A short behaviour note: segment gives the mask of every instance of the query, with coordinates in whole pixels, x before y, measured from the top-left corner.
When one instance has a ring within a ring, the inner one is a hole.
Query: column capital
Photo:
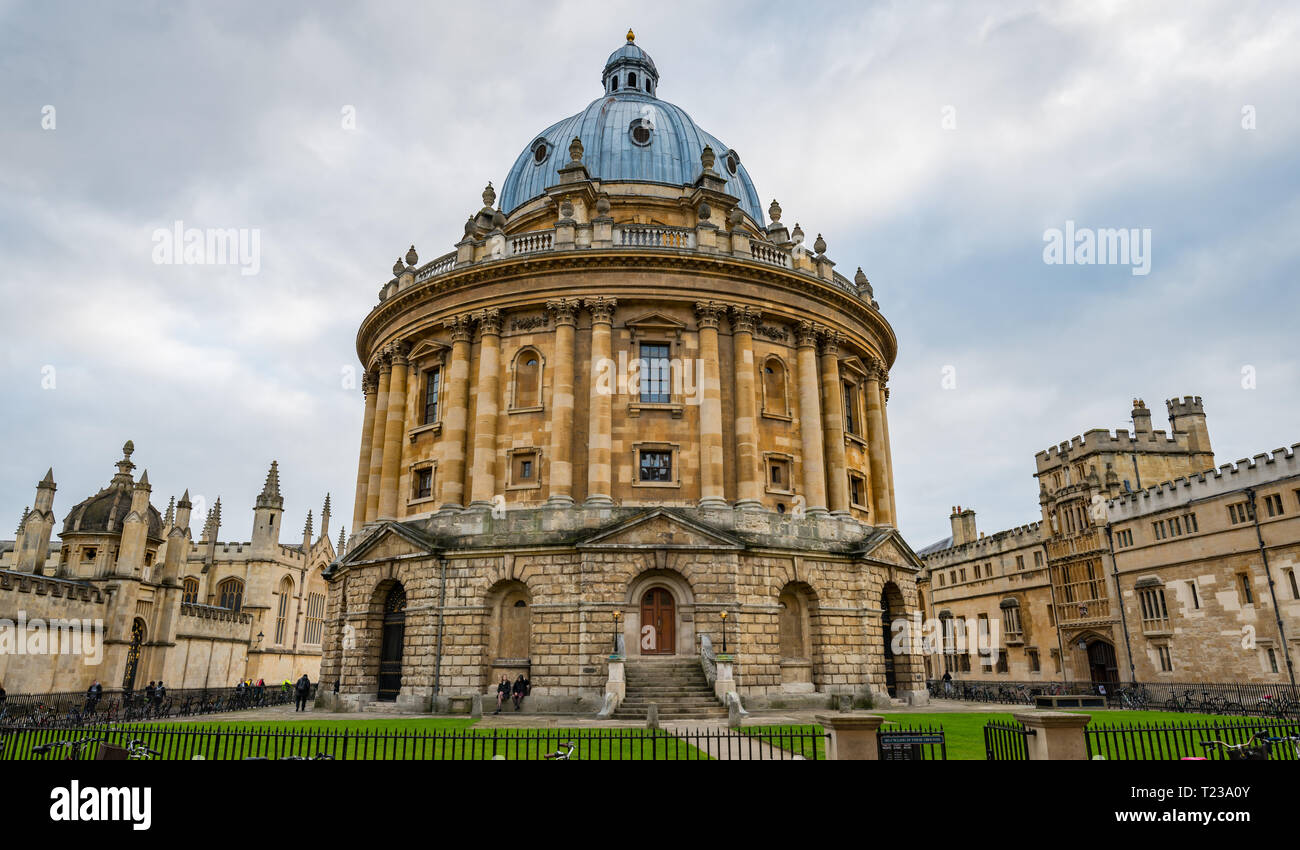
[[[458,342],[468,342],[471,340],[472,318],[469,314],[459,314],[448,319],[444,325],[451,333],[453,343]]]
[[[367,399],[377,391],[378,385],[378,374],[373,370],[366,370],[363,374],[361,383],[361,387],[363,395]]]
[[[393,363],[391,353],[386,347],[376,354],[377,363],[376,366],[377,371],[381,376],[391,374]]]
[[[888,379],[888,374],[886,365],[884,361],[878,358],[871,358],[867,364],[868,380],[877,382],[883,385]]]
[[[503,319],[500,309],[495,308],[486,308],[475,313],[473,317],[477,323],[478,336],[480,340],[485,336],[500,336]]]
[[[731,305],[729,313],[730,322],[734,333],[745,333],[753,335],[762,318],[762,312],[754,308],[747,306]]]
[[[580,303],[578,299],[559,298],[548,300],[545,306],[547,312],[551,314],[557,326],[564,325],[572,326],[576,324],[577,313],[580,308]]]
[[[710,301],[700,301],[695,303],[695,310],[699,327],[717,329],[721,318],[727,310],[727,306],[718,302]]]
[[[802,348],[815,348],[817,344],[817,337],[820,326],[813,322],[808,320],[803,320],[798,323],[796,330],[797,347]]]
[[[394,366],[406,366],[408,362],[407,357],[411,349],[411,345],[404,340],[398,339],[388,344],[385,349],[387,355]]]
[[[887,404],[889,400],[890,389],[885,385],[882,389],[883,402]]]
[[[593,324],[612,324],[614,311],[617,305],[617,299],[601,297],[584,299],[583,306],[591,313]]]
[[[818,335],[821,345],[821,353],[824,355],[837,355],[840,343],[845,337],[842,333],[824,327],[818,329]]]

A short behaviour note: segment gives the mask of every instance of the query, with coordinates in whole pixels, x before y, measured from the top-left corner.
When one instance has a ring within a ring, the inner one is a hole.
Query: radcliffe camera
[[[4,404],[0,549],[0,761],[24,762],[10,810],[32,828],[169,841],[312,841],[357,833],[386,844],[417,827],[432,842],[478,827],[497,840],[535,840],[537,810],[553,813],[563,834],[623,836],[631,818],[745,841],[767,814],[856,831],[862,799],[947,834],[990,827],[987,793],[946,801],[943,821],[920,788],[949,783],[1025,790],[1032,760],[1070,803],[999,806],[998,830],[1107,839],[1143,822],[1198,824],[1222,841],[1264,822],[1286,829],[1284,784],[1173,761],[1300,760],[1300,370],[1290,309],[1296,274],[1299,10],[1286,2],[1097,4],[1008,0],[807,5],[316,3],[95,3],[55,0],[0,9],[0,230]],[[689,767],[712,760],[854,762],[834,781]],[[607,761],[599,783],[537,781],[552,768],[484,763]],[[149,768],[73,770],[80,760],[160,761]],[[678,794],[652,780],[648,761],[671,761]],[[1146,761],[1145,778],[1084,761]]]

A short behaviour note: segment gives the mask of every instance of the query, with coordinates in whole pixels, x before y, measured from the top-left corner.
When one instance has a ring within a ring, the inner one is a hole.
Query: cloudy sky
[[[901,343],[889,402],[901,529],[916,547],[946,535],[951,504],[973,505],[986,532],[1037,518],[1033,453],[1094,427],[1127,427],[1132,397],[1144,397],[1162,428],[1166,397],[1203,395],[1219,463],[1300,441],[1300,349],[1294,327],[1300,224],[1299,8],[1290,3],[946,3],[808,4],[586,3],[0,3],[0,529],[8,539],[48,465],[56,470],[56,516],[105,484],[128,437],[162,507],[183,489],[224,505],[223,539],[248,539],[252,505],[271,459],[279,459],[290,530],[332,491],[336,530],[350,518],[363,400],[344,375],[356,365],[354,334],[396,258],[413,241],[427,259],[450,250],[487,180],[497,183],[537,132],[599,97],[601,65],[630,24],[662,72],[660,93],[741,154],[764,201],[780,199],[787,221],[824,235],[841,272],[863,266]],[[1150,229],[1150,274],[1134,275],[1129,265],[1045,265],[1044,231],[1075,227]],[[261,267],[155,264],[153,233],[181,221],[188,227],[257,229]]]

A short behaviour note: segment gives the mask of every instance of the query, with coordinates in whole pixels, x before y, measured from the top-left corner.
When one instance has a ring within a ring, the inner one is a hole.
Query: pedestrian
[[[264,698],[265,690],[265,684],[264,679],[260,678],[255,686],[255,691],[258,705],[263,705],[265,702]]]
[[[952,691],[952,678],[949,671],[945,670],[944,674],[942,678],[945,695],[950,695]]]
[[[166,688],[162,680],[159,680],[154,693],[154,697],[155,713],[160,713],[162,710],[164,699],[166,695]]]
[[[88,689],[86,695],[86,700],[83,713],[90,714],[94,712],[101,697],[103,689],[99,681],[96,679]]]
[[[297,682],[295,686],[296,711],[305,711],[311,688],[311,684],[308,675],[304,673]]]
[[[526,679],[523,674],[519,674],[512,688],[512,697],[516,711],[520,710],[524,698],[528,695],[529,687],[529,680]]]
[[[497,707],[494,714],[499,714],[505,701],[510,697],[511,691],[511,685],[507,676],[503,674],[497,688]]]

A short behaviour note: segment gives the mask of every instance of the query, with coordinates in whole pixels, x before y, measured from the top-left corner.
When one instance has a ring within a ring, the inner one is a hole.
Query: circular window
[[[739,159],[738,155],[733,151],[729,151],[726,157],[726,167],[728,171],[732,176],[736,175],[738,171]]]
[[[651,143],[652,137],[652,126],[649,121],[642,119],[636,119],[630,126],[629,131],[629,135],[633,143],[639,146],[647,146]]]
[[[548,158],[550,147],[544,140],[538,140],[533,147],[533,156],[535,164],[541,164]]]

